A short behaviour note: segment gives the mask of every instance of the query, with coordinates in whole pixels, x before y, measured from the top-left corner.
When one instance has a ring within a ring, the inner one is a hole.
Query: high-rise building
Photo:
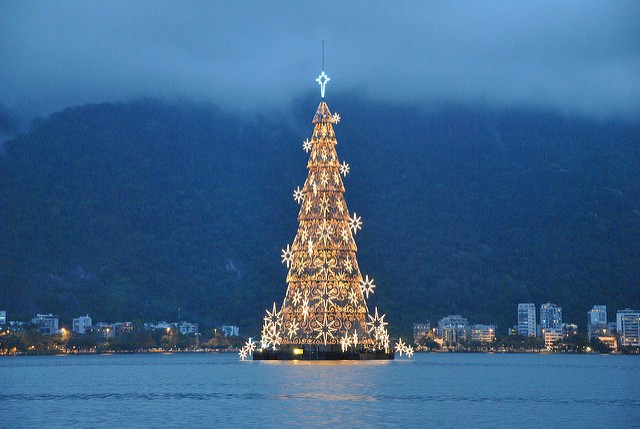
[[[59,333],[59,321],[58,317],[51,314],[37,314],[36,317],[32,318],[31,322],[39,327],[40,332],[46,335],[50,335]]]
[[[640,311],[636,310],[626,309],[617,312],[617,330],[619,338],[619,346],[624,347],[640,347]]]
[[[587,331],[589,340],[593,337],[601,337],[610,335],[611,333],[608,329],[607,318],[607,314],[606,305],[594,305],[592,309],[587,313],[588,315]]]
[[[549,302],[544,304],[540,308],[540,328],[544,330],[554,329],[555,330],[562,330],[562,307],[560,307],[555,304]]]
[[[80,334],[84,334],[87,330],[92,324],[92,319],[88,315],[78,317],[73,319],[72,324],[72,328],[73,332]]]
[[[6,312],[7,311],[4,310],[0,311],[0,326],[1,326],[7,323],[7,319]]]
[[[517,331],[518,335],[529,336],[536,336],[536,311],[534,303],[519,303],[518,306],[518,320]]]

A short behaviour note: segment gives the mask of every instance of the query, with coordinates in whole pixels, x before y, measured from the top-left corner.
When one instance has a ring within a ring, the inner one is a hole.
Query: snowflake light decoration
[[[302,299],[302,294],[300,290],[298,288],[294,293],[292,298],[291,300],[293,305],[296,306]]]
[[[246,342],[244,347],[242,347],[246,349],[248,355],[251,356],[255,350],[256,346],[254,342],[253,342],[251,338],[248,339],[250,340]]]
[[[303,143],[303,149],[307,154],[312,148],[312,142],[308,139],[306,139]]]
[[[286,263],[288,269],[289,268],[290,268],[293,258],[293,254],[289,244],[288,243],[286,249],[282,249],[282,256],[281,254],[282,259],[282,263]]]
[[[240,359],[244,361],[246,359],[247,355],[248,354],[246,349],[243,347],[240,351],[239,353]]]
[[[340,172],[345,178],[350,171],[350,167],[349,164],[344,161],[343,162],[339,168],[340,170]]]
[[[369,279],[368,275],[366,275],[364,280],[363,278],[360,283],[360,287],[363,293],[364,295],[365,293],[367,300],[369,297],[369,293],[373,294],[374,292],[375,287],[374,280],[373,278]]]
[[[414,350],[412,346],[408,345],[405,348],[405,352],[408,358],[411,358],[413,356],[414,352]]]
[[[362,229],[362,221],[360,216],[359,218],[355,212],[354,211],[353,217],[349,219],[349,225],[354,234],[356,234],[358,230]]]
[[[402,354],[406,352],[406,345],[403,341],[402,338],[399,338],[399,340],[395,345],[395,352],[397,352],[401,357],[402,355]]]
[[[340,122],[341,118],[339,114],[335,113],[334,114],[332,117],[333,122],[336,124]]]
[[[301,190],[299,186],[294,191],[293,196],[295,201],[299,204],[303,201],[304,195],[303,191]]]
[[[357,293],[355,289],[350,289],[348,295],[348,299],[350,304],[354,307],[356,307],[359,301],[359,298]]]
[[[346,352],[350,344],[350,340],[347,332],[345,332],[345,334],[343,338],[341,340],[341,349],[343,353]]]

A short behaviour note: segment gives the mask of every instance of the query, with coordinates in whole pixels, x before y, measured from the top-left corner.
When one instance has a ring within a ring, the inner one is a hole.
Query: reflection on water
[[[395,427],[399,426],[486,427],[540,426],[544,424],[559,427],[592,427],[602,425],[604,415],[608,426],[640,426],[640,396],[637,391],[640,378],[640,358],[632,356],[435,354],[415,355],[414,360],[321,362],[301,361],[239,361],[236,355],[199,354],[152,355],[122,355],[0,358],[0,427],[225,427],[229,426],[292,427]]]

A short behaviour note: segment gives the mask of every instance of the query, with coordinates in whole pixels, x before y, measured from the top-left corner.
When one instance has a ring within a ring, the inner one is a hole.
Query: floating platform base
[[[394,353],[389,353],[382,351],[366,351],[352,352],[332,351],[312,350],[296,349],[290,350],[256,350],[253,354],[253,360],[312,360],[310,361],[321,360],[333,361],[340,360],[394,360]]]

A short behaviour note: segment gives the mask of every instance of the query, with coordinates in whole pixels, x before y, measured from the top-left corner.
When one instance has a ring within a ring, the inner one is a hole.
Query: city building
[[[607,314],[606,305],[594,305],[592,309],[587,313],[588,317],[587,324],[587,330],[588,338],[590,341],[592,337],[602,337],[609,336],[612,332],[608,329]]]
[[[77,317],[79,318],[74,318],[72,322],[72,331],[79,334],[83,334],[86,332],[87,328],[91,326],[92,324],[92,319],[88,315]]]
[[[536,313],[535,304],[531,303],[519,303],[518,306],[518,320],[517,331],[518,335],[529,336],[536,336]]]
[[[116,334],[116,331],[113,324],[104,322],[98,322],[97,324],[89,326],[85,328],[85,333],[91,333],[96,334],[106,339],[114,338]]]
[[[177,327],[180,333],[184,335],[196,334],[198,331],[198,324],[196,323],[189,323],[191,322],[182,321],[177,324]]]
[[[488,343],[495,341],[495,334],[497,327],[494,325],[489,325],[475,324],[471,326],[471,341],[475,342]]]
[[[546,331],[551,329],[556,330],[562,330],[562,307],[560,307],[555,304],[549,302],[544,304],[540,308],[540,329]]]
[[[566,338],[573,335],[576,335],[578,331],[578,326],[575,324],[567,323],[563,323],[562,328],[562,333],[564,338]]]
[[[447,345],[454,345],[460,341],[467,340],[469,327],[468,320],[460,315],[450,315],[445,317],[438,322],[438,335],[443,339],[443,343]]]
[[[239,326],[225,325],[220,328],[223,333],[225,337],[238,336],[239,336]]]
[[[415,344],[427,337],[431,328],[429,321],[422,323],[413,323],[413,340]]]
[[[32,318],[31,322],[38,326],[40,332],[46,335],[51,335],[59,333],[59,317],[52,314],[37,314],[36,317]]]
[[[0,326],[6,324],[7,322],[7,317],[6,312],[5,310],[1,310],[0,313]]]
[[[562,341],[563,337],[563,330],[555,328],[550,328],[542,330],[545,343],[545,347],[549,350],[553,349],[556,343]]]
[[[617,312],[617,331],[619,338],[619,347],[640,347],[640,340],[639,336],[640,332],[640,311],[636,310],[626,309]]]

